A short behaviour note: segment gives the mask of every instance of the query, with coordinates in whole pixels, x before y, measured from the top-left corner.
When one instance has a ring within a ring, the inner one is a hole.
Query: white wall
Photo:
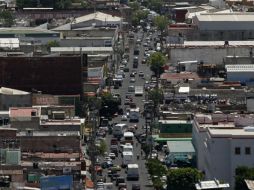
[[[234,190],[234,181],[235,169],[239,166],[243,166],[254,167],[254,145],[253,143],[254,139],[245,139],[223,138],[214,138],[210,136],[208,132],[202,132],[198,131],[194,121],[193,128],[193,134],[192,138],[193,140],[193,144],[196,150],[198,169],[205,172],[206,179],[212,179],[216,178],[216,179],[225,181],[226,183],[230,183],[230,190]],[[235,155],[235,147],[241,147],[241,155]],[[251,155],[245,155],[245,147],[251,147]]]
[[[246,102],[247,106],[247,111],[250,112],[254,112],[254,98],[249,98],[245,101],[248,101]]]
[[[221,64],[223,63],[223,58],[230,55],[233,56],[249,56],[250,48],[248,47],[234,47],[236,48],[230,47],[227,48],[223,47],[198,47],[192,48],[176,47],[178,48],[173,48],[169,49],[169,54],[170,62],[175,63],[178,61],[187,61],[191,60],[204,61],[204,63]]]

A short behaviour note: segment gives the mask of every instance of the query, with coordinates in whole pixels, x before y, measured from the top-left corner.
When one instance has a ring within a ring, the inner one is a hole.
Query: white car
[[[121,120],[123,121],[127,121],[127,115],[122,115]]]
[[[135,78],[133,76],[130,80],[131,83],[135,83]]]
[[[115,153],[109,153],[109,157],[112,159],[115,159],[116,157]]]

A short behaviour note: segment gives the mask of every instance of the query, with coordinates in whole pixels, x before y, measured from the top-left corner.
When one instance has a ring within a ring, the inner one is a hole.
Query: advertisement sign
[[[72,176],[66,175],[62,176],[51,176],[41,177],[40,180],[41,190],[71,190],[72,188],[73,181]]]

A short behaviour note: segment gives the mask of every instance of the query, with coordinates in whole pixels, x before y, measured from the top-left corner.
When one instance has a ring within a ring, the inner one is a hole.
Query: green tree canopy
[[[0,14],[0,18],[3,25],[3,26],[7,27],[11,27],[14,23],[14,18],[11,12],[7,10],[3,10]]]
[[[60,46],[58,41],[54,40],[51,40],[47,42],[47,46],[46,44],[48,50],[50,50],[51,47],[59,47]]]
[[[163,102],[164,97],[163,90],[161,89],[156,88],[154,89],[153,89],[148,92],[148,99],[152,100],[153,101],[155,106],[161,103],[162,102]]]
[[[152,176],[156,176],[161,177],[167,174],[167,168],[163,165],[161,163],[158,159],[148,159],[147,163],[146,163],[148,170],[149,174]]]
[[[163,0],[148,0],[147,4],[149,9],[151,9],[157,12],[161,12],[160,11],[163,5]]]
[[[104,155],[104,154],[107,150],[107,142],[106,144],[105,140],[101,140],[100,142],[100,146],[98,147],[98,151],[100,155]]]
[[[138,11],[134,11],[132,15],[132,24],[135,26],[139,24],[140,24],[140,20],[142,20],[146,18],[147,18],[147,17],[149,13],[148,11],[140,10],[136,10]]]
[[[104,93],[101,97],[101,105],[100,114],[101,116],[110,117],[115,114],[118,110],[118,103],[117,99],[114,98],[111,93]]]
[[[149,59],[148,62],[150,65],[151,72],[152,70],[156,76],[157,77],[158,77],[164,72],[164,68],[163,67],[165,66],[166,62],[166,58],[163,54],[159,52],[156,52],[152,54]]]
[[[169,23],[169,19],[165,16],[156,16],[153,21],[154,23],[158,28],[161,32],[162,34],[167,28]]]
[[[235,190],[248,190],[248,189],[244,180],[246,179],[250,180],[254,180],[254,168],[249,168],[245,166],[241,166],[237,168],[236,167],[235,174],[236,174],[235,177]]]
[[[180,168],[176,169],[170,169],[168,173],[167,180],[167,189],[170,190],[195,190],[195,183],[203,179],[203,175],[201,172],[194,168]]]
[[[67,9],[71,6],[72,2],[71,0],[56,0],[56,4],[55,5],[56,7],[54,8],[61,9]]]
[[[139,10],[140,6],[138,2],[136,1],[132,1],[134,2],[129,2],[128,6],[129,4],[129,8],[130,6],[134,12],[135,11]]]

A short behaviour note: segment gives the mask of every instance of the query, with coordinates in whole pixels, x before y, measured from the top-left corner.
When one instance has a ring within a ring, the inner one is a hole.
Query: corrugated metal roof
[[[113,16],[109,14],[107,14],[100,12],[94,12],[96,13],[92,13],[84,16],[79,17],[75,19],[75,23],[78,23],[87,21],[95,19],[96,20],[111,22],[120,22],[121,20],[121,18],[116,16]]]
[[[197,19],[200,21],[207,21],[205,22],[214,21],[236,21],[253,21],[254,23],[254,14],[252,13],[224,13],[222,14],[205,14],[197,15]]]
[[[171,154],[176,153],[194,153],[195,151],[194,147],[193,146],[191,141],[167,141],[167,144]]]

